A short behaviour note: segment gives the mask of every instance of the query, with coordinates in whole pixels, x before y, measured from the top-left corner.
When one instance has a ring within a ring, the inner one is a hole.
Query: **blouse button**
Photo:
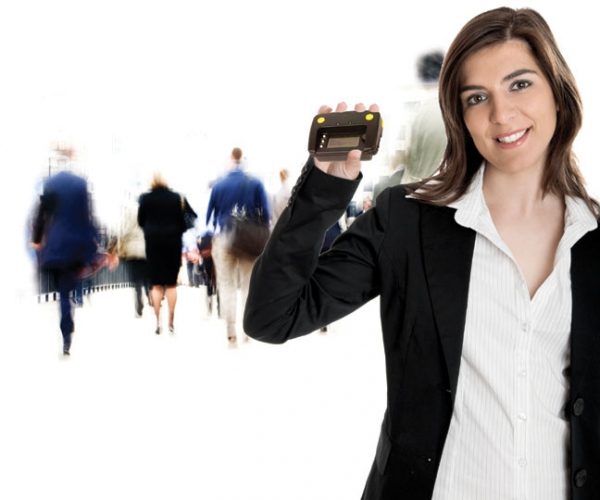
[[[575,486],[579,488],[584,486],[587,480],[587,472],[585,469],[581,469],[576,472],[576,473],[574,477],[574,482]]]
[[[584,410],[585,404],[583,398],[579,398],[577,399],[576,399],[573,405],[573,414],[576,416],[581,416]]]

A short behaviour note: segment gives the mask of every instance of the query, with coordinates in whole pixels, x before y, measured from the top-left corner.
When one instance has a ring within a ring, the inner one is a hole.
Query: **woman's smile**
[[[521,146],[527,139],[530,128],[515,132],[511,132],[507,134],[502,134],[496,137],[496,140],[501,148],[509,149]]]

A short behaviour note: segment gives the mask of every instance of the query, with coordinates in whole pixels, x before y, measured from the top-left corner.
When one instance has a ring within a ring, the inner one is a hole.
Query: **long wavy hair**
[[[542,181],[543,194],[553,193],[559,195],[571,196],[583,199],[595,214],[600,214],[600,205],[588,195],[572,146],[582,124],[582,103],[575,80],[557,45],[556,41],[547,23],[537,11],[528,8],[518,9],[503,7],[485,12],[470,20],[457,35],[446,54],[439,81],[439,100],[447,136],[447,146],[438,173],[431,177],[439,181],[413,187],[420,188],[413,196],[431,204],[444,205],[456,200],[465,193],[484,160],[470,136],[464,122],[459,94],[465,61],[472,55],[485,48],[496,46],[510,40],[519,40],[525,42],[549,83],[558,108],[556,129],[549,145]]]

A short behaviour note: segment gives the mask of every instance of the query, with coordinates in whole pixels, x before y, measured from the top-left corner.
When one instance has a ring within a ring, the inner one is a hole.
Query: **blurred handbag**
[[[235,205],[231,212],[229,236],[227,241],[228,245],[228,250],[235,255],[256,258],[263,252],[270,235],[270,230],[269,221],[265,219],[262,208],[255,206],[253,211],[249,211],[246,206],[239,207]],[[244,176],[237,198],[238,200],[247,199],[244,193],[248,184],[248,178]]]
[[[181,196],[181,203],[183,223],[186,231],[195,227],[195,223],[197,218],[197,215],[191,207],[187,201],[185,197]]]
[[[260,210],[250,213],[243,209],[241,210],[235,210],[231,218],[231,227],[228,239],[228,248],[230,252],[239,256],[244,256],[257,257],[263,252],[270,235],[270,229],[268,221],[264,221]]]

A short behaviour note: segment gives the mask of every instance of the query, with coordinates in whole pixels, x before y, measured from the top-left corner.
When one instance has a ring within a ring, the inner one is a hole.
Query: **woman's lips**
[[[528,128],[520,131],[502,135],[495,138],[495,140],[501,147],[508,148],[514,147],[518,146],[523,143],[528,135],[530,128]]]

